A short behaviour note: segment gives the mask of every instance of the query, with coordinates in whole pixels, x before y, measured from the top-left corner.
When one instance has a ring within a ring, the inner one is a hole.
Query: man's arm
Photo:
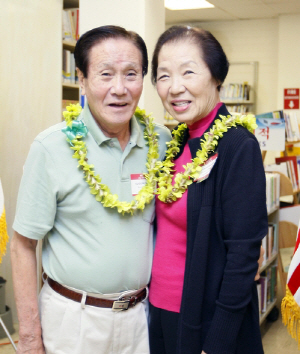
[[[37,290],[37,272],[36,251],[37,241],[25,237],[16,232],[15,232],[11,242],[11,253],[12,271],[14,287],[15,299],[17,308],[19,323],[19,340],[17,353],[20,354],[26,353],[35,354],[43,354],[45,353],[42,340],[41,331],[41,326],[39,316]]]

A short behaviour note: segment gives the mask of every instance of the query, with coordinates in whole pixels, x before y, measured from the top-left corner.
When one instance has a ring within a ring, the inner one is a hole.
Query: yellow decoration
[[[85,181],[87,182],[91,190],[91,194],[95,195],[95,199],[103,204],[104,207],[115,208],[123,215],[126,213],[133,214],[136,209],[144,210],[146,204],[150,203],[154,197],[156,186],[156,176],[160,164],[158,160],[159,156],[158,133],[155,133],[153,119],[150,115],[146,115],[145,111],[137,108],[135,112],[135,116],[141,123],[145,125],[144,133],[144,137],[147,141],[149,147],[147,157],[146,165],[148,173],[144,174],[146,180],[146,184],[138,193],[131,202],[119,201],[117,194],[112,194],[108,186],[102,183],[100,176],[95,174],[93,165],[87,163],[87,151],[86,144],[81,139],[85,137],[87,133],[87,129],[82,122],[76,120],[82,109],[79,104],[75,105],[71,104],[70,106],[66,107],[67,111],[63,112],[66,121],[67,127],[61,130],[67,135],[67,140],[71,145],[70,149],[74,150],[73,158],[77,158],[79,163],[78,167],[83,171]]]
[[[286,294],[282,301],[281,305],[282,319],[283,323],[287,326],[287,329],[289,333],[298,343],[298,349],[300,349],[300,310],[299,306],[295,300],[288,286],[286,284]]]
[[[172,131],[173,139],[167,145],[166,158],[161,164],[158,180],[158,189],[157,191],[158,197],[162,202],[171,203],[181,198],[183,194],[187,189],[189,185],[199,178],[203,165],[207,160],[210,153],[213,152],[218,144],[220,138],[232,127],[236,127],[236,125],[242,125],[252,133],[257,128],[255,116],[251,114],[238,116],[225,116],[219,115],[220,119],[216,119],[211,129],[204,134],[204,139],[201,139],[200,148],[197,152],[194,159],[184,167],[185,172],[176,174],[174,186],[172,184],[172,180],[174,172],[173,167],[175,165],[173,161],[178,152],[183,138],[183,134],[188,125],[184,124],[179,125],[177,129]]]
[[[6,253],[6,247],[8,240],[9,242],[9,237],[7,233],[6,217],[4,205],[4,199],[1,182],[0,180],[0,263],[2,262],[2,258]]]

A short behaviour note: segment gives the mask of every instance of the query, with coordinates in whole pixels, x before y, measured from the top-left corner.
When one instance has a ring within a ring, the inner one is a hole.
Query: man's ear
[[[85,80],[84,76],[82,72],[79,68],[76,68],[77,72],[78,80],[81,91],[81,94],[84,95],[85,95],[85,84],[84,80]]]

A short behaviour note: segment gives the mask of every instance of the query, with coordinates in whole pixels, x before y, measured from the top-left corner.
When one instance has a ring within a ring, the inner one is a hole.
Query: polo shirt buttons
[[[109,146],[112,147],[114,147],[114,143],[111,139],[109,142]]]

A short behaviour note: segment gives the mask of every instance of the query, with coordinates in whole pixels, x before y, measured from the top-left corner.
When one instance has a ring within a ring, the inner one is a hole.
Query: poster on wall
[[[284,109],[299,109],[299,88],[286,88],[288,89],[284,89]]]
[[[262,151],[266,151],[270,150],[277,151],[285,151],[285,122],[284,118],[259,118],[257,117],[256,121],[257,127],[254,133],[259,143],[260,147]]]

